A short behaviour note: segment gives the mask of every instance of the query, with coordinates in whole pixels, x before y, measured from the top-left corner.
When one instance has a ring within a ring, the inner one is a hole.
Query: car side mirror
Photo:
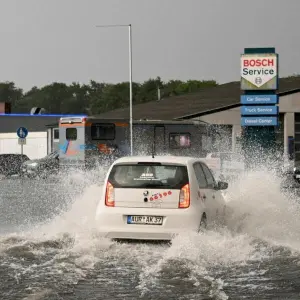
[[[216,190],[226,190],[228,187],[228,183],[227,182],[219,181],[217,183]]]

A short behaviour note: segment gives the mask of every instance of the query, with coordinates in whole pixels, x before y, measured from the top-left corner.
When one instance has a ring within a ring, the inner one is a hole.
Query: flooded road
[[[45,181],[12,179],[0,181],[0,299],[47,299],[51,300],[68,299],[210,299],[300,299],[300,224],[298,196],[282,193],[278,179],[264,171],[246,175],[239,183],[231,186],[226,194],[229,210],[225,227],[212,228],[203,233],[180,236],[173,240],[171,245],[142,243],[118,243],[99,238],[93,219],[101,187],[101,182],[96,183],[82,173],[69,178],[51,179]]]

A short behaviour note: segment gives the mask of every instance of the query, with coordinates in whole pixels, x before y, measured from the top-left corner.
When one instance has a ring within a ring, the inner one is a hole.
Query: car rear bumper
[[[176,235],[193,231],[197,231],[200,225],[201,213],[194,210],[194,208],[182,209],[155,209],[133,208],[105,207],[96,213],[96,218],[97,230],[101,236],[106,238],[123,239],[152,240],[170,240],[176,236]],[[127,216],[130,215],[163,216],[163,225],[147,225],[127,224]]]

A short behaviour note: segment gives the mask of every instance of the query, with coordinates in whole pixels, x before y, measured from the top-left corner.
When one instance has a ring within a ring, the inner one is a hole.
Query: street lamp
[[[128,27],[129,33],[129,86],[130,84],[129,88],[130,92],[129,91],[130,105],[130,141],[131,157],[133,154],[133,131],[132,108],[132,41],[131,24],[114,24],[110,25],[97,25],[96,27],[104,28],[113,27]]]

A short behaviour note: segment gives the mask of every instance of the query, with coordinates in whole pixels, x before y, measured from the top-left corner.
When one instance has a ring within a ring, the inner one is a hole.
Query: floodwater
[[[45,180],[24,180],[16,179],[0,181],[0,299],[48,300],[69,299],[177,299],[300,299],[300,214],[297,194],[284,193],[280,188],[279,179],[266,171],[248,173],[236,183],[231,185],[226,194],[229,210],[226,220],[226,226],[210,229],[203,233],[180,236],[173,240],[171,245],[163,244],[152,244],[118,243],[99,238],[93,220],[98,198],[101,191],[101,176],[88,176],[81,174],[62,178]]]

